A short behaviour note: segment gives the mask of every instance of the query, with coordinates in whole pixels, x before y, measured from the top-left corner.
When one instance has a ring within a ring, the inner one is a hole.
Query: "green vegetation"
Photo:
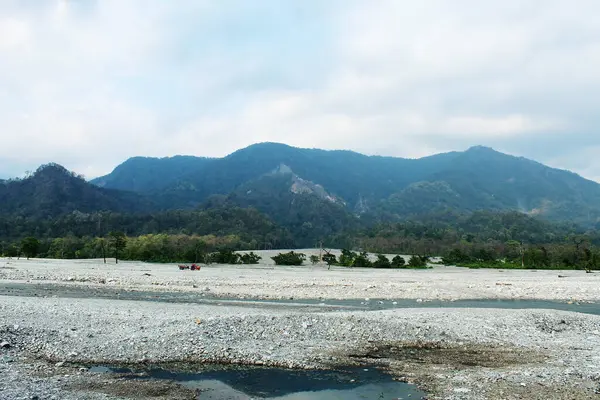
[[[464,244],[460,247],[452,249],[443,259],[444,264],[473,268],[529,269],[577,269],[591,271],[600,269],[600,249],[592,245],[586,236],[571,236],[561,243],[544,245],[526,245],[510,241],[501,246],[492,246],[481,244],[470,245]]]
[[[298,253],[291,251],[287,253],[281,253],[276,256],[271,257],[275,263],[277,265],[294,266],[298,266],[302,265],[306,258],[306,255],[302,253]]]
[[[339,259],[327,252],[322,259],[330,266],[393,268],[421,268],[427,264],[426,258],[414,256],[410,261],[397,256],[390,260],[382,254],[443,255],[445,263],[470,267],[598,269],[600,262],[600,185],[564,171],[558,171],[530,161],[505,155],[486,148],[474,148],[465,152],[442,154],[417,160],[365,156],[354,153],[299,149],[271,143],[252,146],[221,159],[199,159],[192,157],[176,157],[169,159],[136,158],[125,163],[109,176],[96,180],[97,186],[55,164],[44,165],[25,179],[0,181],[0,253],[11,257],[106,258],[160,262],[201,262],[256,263],[258,255],[238,255],[235,251],[314,247],[318,242],[329,248],[344,248]],[[522,210],[537,210],[540,218],[514,211],[517,203]],[[365,252],[379,255],[371,260]]]
[[[337,261],[336,256],[330,253],[327,253],[322,256],[323,261],[327,263],[328,266],[335,265],[337,264]]]
[[[36,238],[32,237],[26,237],[28,238],[24,238],[21,242],[21,250],[23,254],[27,257],[27,259],[38,256],[37,255],[40,247],[40,243]]]
[[[242,264],[258,264],[262,257],[259,256],[253,252],[248,252],[250,253],[245,253],[240,256],[240,260]]]
[[[508,211],[519,209],[526,211],[539,210],[545,218],[557,221],[572,221],[587,227],[594,227],[600,218],[600,185],[569,172],[553,169],[533,161],[500,153],[486,147],[475,147],[463,152],[445,153],[419,159],[406,159],[387,157],[371,157],[347,151],[326,151],[314,149],[301,149],[274,143],[263,143],[244,148],[222,159],[186,158],[161,159],[141,158],[130,159],[115,169],[113,173],[93,181],[103,187],[133,191],[143,195],[151,194],[160,208],[184,208],[204,202],[212,195],[228,195],[235,192],[237,204],[241,206],[247,202],[281,223],[275,214],[285,214],[285,218],[293,218],[294,214],[285,212],[287,202],[275,204],[274,214],[260,206],[270,201],[263,194],[274,188],[273,194],[280,193],[273,179],[261,179],[283,164],[302,179],[319,184],[328,192],[344,200],[348,212],[356,211],[381,221],[399,220],[453,210],[466,213],[482,209]],[[314,219],[304,219],[310,223],[315,225]]]
[[[127,239],[125,234],[122,232],[117,232],[113,231],[108,234],[109,238],[109,244],[114,250],[114,255],[115,261],[117,264],[119,259],[119,255],[125,248]]]
[[[391,266],[395,268],[401,268],[405,267],[405,261],[403,257],[399,255],[397,255],[392,259],[391,264]]]
[[[390,261],[386,256],[382,254],[378,254],[377,256],[377,260],[373,263],[373,267],[378,268],[391,268],[392,266],[391,262]]]
[[[429,257],[425,256],[423,256],[413,255],[409,260],[408,264],[408,268],[413,268],[418,269],[423,268],[427,268],[427,264]]]

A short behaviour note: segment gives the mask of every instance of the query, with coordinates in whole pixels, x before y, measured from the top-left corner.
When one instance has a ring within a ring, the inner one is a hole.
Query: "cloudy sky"
[[[167,156],[178,154],[221,156],[256,142],[275,141],[303,147],[353,150],[369,154],[416,157],[483,144],[505,152],[528,157],[600,181],[600,1],[596,0],[217,0],[0,0],[0,177],[19,176],[45,162],[57,162],[90,178],[104,174],[132,155]]]

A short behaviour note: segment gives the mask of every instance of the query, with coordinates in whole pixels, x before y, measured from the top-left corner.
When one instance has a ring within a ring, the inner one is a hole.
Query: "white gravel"
[[[572,399],[594,398],[600,377],[600,316],[549,310],[449,309],[401,309],[381,311],[324,311],[319,309],[263,308],[116,300],[20,297],[0,296],[0,341],[10,345],[0,350],[0,399],[96,399],[119,398],[96,392],[73,392],[71,384],[90,378],[90,374],[71,367],[69,362],[87,363],[188,361],[197,362],[228,362],[301,367],[318,367],[347,362],[347,356],[368,346],[383,343],[433,342],[465,347],[465,352],[475,346],[525,349],[546,358],[542,361],[524,358],[522,363],[495,368],[444,368],[433,365],[416,366],[413,378],[433,388],[435,398],[454,399],[497,399],[530,398],[546,389],[572,388]],[[436,267],[431,270],[358,270],[326,267],[220,266],[203,267],[201,271],[179,271],[176,266],[126,262],[104,265],[100,261],[4,260],[0,261],[0,282],[60,283],[74,285],[181,291],[202,294],[208,288],[211,294],[276,298],[421,298],[426,299],[523,298],[597,300],[600,296],[598,275],[572,271],[494,271]],[[509,393],[497,395],[499,385],[507,386]],[[514,395],[520,389],[528,391],[521,398]],[[399,368],[401,361],[391,361]]]
[[[600,273],[590,274],[580,271],[481,270],[439,266],[426,270],[395,269],[391,270],[361,269],[333,267],[329,271],[326,265],[291,267],[282,267],[266,263],[276,251],[258,252],[263,258],[264,264],[249,266],[212,265],[203,267],[200,271],[180,271],[176,264],[159,264],[135,262],[104,263],[100,260],[14,260],[0,259],[0,281],[43,282],[59,282],[73,284],[118,286],[124,289],[186,291],[196,292],[208,288],[212,295],[233,297],[288,298],[318,298],[341,299],[357,298],[416,299],[536,299],[590,301],[600,300]],[[314,250],[298,250],[310,254],[319,252]]]

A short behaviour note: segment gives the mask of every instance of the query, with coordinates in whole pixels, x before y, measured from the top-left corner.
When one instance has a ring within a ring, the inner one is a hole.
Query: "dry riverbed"
[[[210,266],[198,271],[179,271],[177,266],[126,262],[105,265],[100,261],[16,260],[0,259],[0,284],[17,283],[31,286],[32,296],[0,295],[0,399],[194,399],[197,393],[170,382],[124,380],[122,376],[90,372],[86,367],[98,364],[128,365],[138,367],[177,363],[192,367],[208,363],[226,363],[308,368],[328,368],[343,365],[380,365],[402,379],[419,384],[431,399],[587,399],[600,397],[600,316],[567,311],[440,308],[412,308],[381,310],[345,310],[322,307],[256,307],[253,303],[225,304],[180,304],[155,301],[137,301],[93,297],[93,288],[111,288],[130,291],[170,291],[200,296],[277,299],[402,299],[443,300],[516,298],[592,302],[600,300],[600,274],[587,274],[577,271],[515,271],[469,270],[441,266],[428,270],[354,270],[316,266],[282,268],[267,264],[256,266]],[[91,298],[35,297],[35,287],[42,284],[72,287],[89,291]]]

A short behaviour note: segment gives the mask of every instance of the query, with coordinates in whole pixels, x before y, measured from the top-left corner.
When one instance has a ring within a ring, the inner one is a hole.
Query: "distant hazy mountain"
[[[124,212],[145,211],[151,208],[150,202],[141,195],[134,193],[100,188],[87,182],[82,178],[55,164],[49,164],[41,167],[31,176],[24,179],[4,181],[0,182],[0,215],[18,215],[30,218],[43,218],[66,214],[75,211],[79,211],[84,213],[100,211],[115,211]]]
[[[266,198],[280,196],[284,187],[286,201],[299,196],[314,195],[326,204],[335,205],[355,214],[367,213],[402,218],[450,209],[459,211],[492,210],[515,210],[556,220],[570,220],[588,225],[597,223],[600,217],[600,185],[570,172],[551,168],[527,159],[503,154],[486,147],[474,147],[464,152],[445,153],[419,159],[368,156],[348,151],[327,151],[315,149],[301,149],[274,143],[262,143],[239,150],[224,158],[213,159],[189,157],[175,157],[166,159],[140,158],[130,159],[116,168],[112,173],[93,182],[104,187],[134,191],[151,195],[164,208],[189,207],[199,205],[214,195],[235,195],[237,203],[251,204],[269,214],[274,204]],[[284,184],[272,177],[274,171],[286,172],[289,176]],[[258,197],[251,187],[258,184],[262,188]],[[271,190],[265,182],[271,182]]]

